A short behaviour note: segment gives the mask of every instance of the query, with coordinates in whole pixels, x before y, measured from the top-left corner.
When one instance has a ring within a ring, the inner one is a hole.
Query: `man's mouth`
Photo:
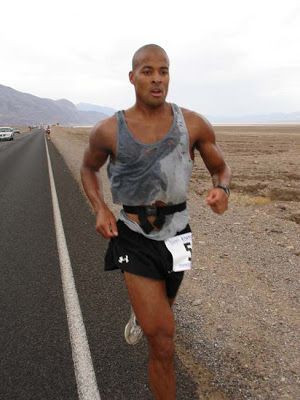
[[[153,89],[152,88],[151,93],[154,97],[160,97],[162,94],[162,90],[160,89]]]

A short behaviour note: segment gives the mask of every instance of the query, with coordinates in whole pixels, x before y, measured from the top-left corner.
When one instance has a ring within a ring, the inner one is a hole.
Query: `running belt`
[[[169,205],[160,207],[154,206],[131,206],[123,205],[123,208],[126,213],[137,214],[139,219],[140,225],[146,234],[150,233],[155,227],[159,229],[162,227],[165,222],[165,216],[168,215],[173,214],[177,212],[183,211],[186,207],[186,202],[185,202],[174,205]],[[155,216],[156,218],[153,223],[153,226],[148,220],[148,216]]]

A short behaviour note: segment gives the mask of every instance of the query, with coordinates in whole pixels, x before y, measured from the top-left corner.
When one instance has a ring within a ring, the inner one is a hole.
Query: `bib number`
[[[183,271],[191,269],[192,244],[192,234],[193,233],[189,232],[184,234],[173,237],[166,240],[165,241],[166,246],[171,253],[173,258],[173,271],[176,272]]]

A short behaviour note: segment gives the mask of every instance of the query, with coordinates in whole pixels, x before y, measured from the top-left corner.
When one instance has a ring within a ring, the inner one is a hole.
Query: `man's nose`
[[[152,77],[152,82],[154,83],[161,82],[162,78],[161,80],[161,76],[159,72],[155,72]]]

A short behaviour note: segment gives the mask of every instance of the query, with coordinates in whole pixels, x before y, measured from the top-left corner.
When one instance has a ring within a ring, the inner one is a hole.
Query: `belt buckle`
[[[147,216],[157,216],[157,207],[155,206],[145,206],[146,217]]]

